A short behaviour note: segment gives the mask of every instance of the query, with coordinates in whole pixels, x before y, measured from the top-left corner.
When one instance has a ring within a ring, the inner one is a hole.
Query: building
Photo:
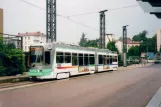
[[[161,46],[161,30],[158,30],[157,33],[157,51],[160,52]]]
[[[127,38],[127,52],[131,47],[140,46],[140,42],[133,41],[129,38]],[[123,41],[122,43],[123,40],[122,39],[115,42],[117,43],[115,44],[117,48],[119,53],[122,53],[123,49]]]
[[[45,43],[46,41],[46,37],[43,33],[39,32],[27,32],[25,33],[18,33],[17,37],[18,35],[18,37],[22,37],[22,42],[23,50],[24,52],[28,52],[29,51],[29,47],[34,44],[39,43]]]
[[[21,38],[19,37],[3,37],[3,40],[4,44],[14,44],[17,49],[21,49],[21,45],[22,47],[21,42]]]
[[[105,48],[106,46],[109,42],[111,42],[115,41],[114,34],[106,34],[105,39]]]
[[[3,33],[3,9],[0,9],[0,33]]]

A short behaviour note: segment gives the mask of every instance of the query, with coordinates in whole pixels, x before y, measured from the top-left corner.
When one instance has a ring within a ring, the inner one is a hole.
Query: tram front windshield
[[[32,47],[34,46],[30,47],[30,63],[31,67],[40,66],[44,65],[43,64],[43,47],[41,46]]]

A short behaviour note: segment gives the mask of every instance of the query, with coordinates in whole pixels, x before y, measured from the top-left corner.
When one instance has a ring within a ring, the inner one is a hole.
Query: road
[[[83,76],[70,79],[61,80],[57,82],[54,82],[42,85],[13,90],[3,91],[5,92],[0,92],[0,107],[145,107],[150,100],[158,89],[161,87],[161,65],[155,65],[151,66],[142,68],[138,68],[130,70],[117,72],[105,72],[87,76]]]

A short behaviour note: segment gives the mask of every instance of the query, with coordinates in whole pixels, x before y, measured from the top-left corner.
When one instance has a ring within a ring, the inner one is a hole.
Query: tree
[[[85,34],[83,33],[81,38],[79,44],[81,47],[98,47],[98,45],[99,39],[93,40],[87,40],[87,38],[85,38]]]
[[[14,44],[3,44],[3,40],[4,39],[0,38],[0,76],[9,76],[19,74],[23,74],[21,73],[25,72],[25,68],[24,59],[23,51],[18,49],[15,49],[15,48]]]
[[[16,48],[15,44],[11,43],[9,45],[8,43],[8,48],[12,49],[16,49]]]
[[[86,47],[87,38],[85,38],[85,34],[83,33],[82,32],[82,36],[80,40],[79,45],[83,47]]]
[[[118,53],[118,51],[115,45],[115,42],[111,42],[107,43],[107,44],[106,48],[112,51],[117,51]]]
[[[140,56],[139,46],[137,46],[133,47],[135,46],[131,47],[128,51],[128,56]]]
[[[145,30],[143,31],[138,34],[133,36],[132,40],[135,41],[143,41],[143,42],[147,40],[146,34],[147,36],[148,32]]]
[[[85,43],[85,47],[98,47],[97,42],[98,44],[98,42],[97,38],[96,40],[89,40]]]

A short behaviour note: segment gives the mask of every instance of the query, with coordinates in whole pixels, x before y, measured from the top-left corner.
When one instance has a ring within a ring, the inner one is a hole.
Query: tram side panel
[[[69,73],[71,75],[77,75],[89,73],[94,73],[95,71],[95,52],[88,52],[80,50],[71,50],[69,49],[65,50],[57,49],[56,52],[56,58],[55,58],[56,60],[54,66],[55,64],[54,68],[54,72],[58,74],[65,73]]]

